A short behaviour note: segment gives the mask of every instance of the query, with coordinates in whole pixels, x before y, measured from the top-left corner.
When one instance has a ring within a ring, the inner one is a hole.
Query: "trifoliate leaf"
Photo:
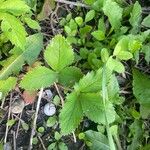
[[[26,5],[25,1],[21,0],[5,0],[7,1],[3,1],[0,5],[0,12],[4,12],[12,14],[17,16],[22,15],[26,13],[29,13],[30,11],[30,7],[27,5]]]
[[[150,80],[149,76],[142,73],[137,70],[134,69],[133,72],[133,92],[138,102],[142,105],[149,106],[150,108]]]
[[[63,84],[65,86],[72,86],[76,83],[74,82],[78,82],[83,75],[80,69],[76,67],[66,67],[66,68],[61,71],[60,70],[59,77],[59,83]]]
[[[17,79],[13,77],[9,77],[8,79],[4,80],[0,80],[0,93],[1,91],[3,96],[4,96],[11,90],[15,87],[17,80]]]
[[[3,79],[5,79],[10,75],[14,73],[18,73],[22,67],[25,62],[26,62],[30,65],[35,61],[40,52],[43,47],[43,38],[41,34],[35,34],[31,36],[30,36],[26,39],[25,50],[23,51],[20,49],[16,47],[11,52],[13,55],[2,63],[3,67],[1,71],[0,72],[0,80]]]
[[[38,67],[30,71],[25,75],[20,84],[21,87],[27,90],[32,91],[36,89],[40,89],[42,87],[47,87],[51,85],[55,82],[57,78],[56,73],[49,69],[45,67],[39,66],[41,67]]]
[[[94,10],[90,10],[86,15],[85,18],[85,22],[88,22],[92,20],[95,16],[95,11]]]
[[[142,9],[138,1],[137,0],[133,7],[132,11],[130,15],[131,16],[129,20],[129,21],[132,26],[134,31],[135,30],[136,31],[139,26],[141,19]]]
[[[41,28],[38,23],[37,21],[33,20],[30,18],[24,18],[25,21],[30,28],[40,30]]]
[[[102,77],[102,71],[100,68],[96,73],[92,72],[88,73],[84,76],[82,77],[84,78],[80,79],[79,83],[75,85],[75,90],[85,93],[92,92],[96,92],[100,91],[101,87]]]
[[[85,132],[84,131],[85,137],[84,138],[85,142],[88,141],[92,143],[92,144],[89,148],[92,150],[110,150],[108,139],[107,140],[106,136],[99,132],[94,131],[90,130],[89,130]]]
[[[79,99],[78,98],[78,93],[74,92],[70,94],[69,94],[66,99],[66,102],[62,110],[61,109],[60,118],[60,126],[62,134],[68,134],[75,130],[77,128],[83,117],[82,107]]]
[[[1,25],[1,29],[6,37],[13,43],[11,44],[13,44],[22,49],[24,49],[26,41],[26,37],[27,33],[26,33],[25,29],[20,21],[15,17],[11,15],[4,13],[3,12],[3,17]]]
[[[147,16],[147,18],[146,16],[142,22],[142,25],[146,27],[149,27],[150,29],[150,15]]]
[[[119,29],[121,25],[122,15],[123,9],[115,2],[111,0],[106,0],[104,3],[103,10],[105,15],[109,17],[108,18],[112,27],[116,30],[117,30]]]
[[[61,70],[67,66],[71,64],[72,64],[74,58],[74,54],[72,49],[71,47],[66,40],[62,35],[56,35],[52,40],[50,44],[47,46],[44,56],[46,61],[50,66],[50,67],[56,71],[60,71]]]

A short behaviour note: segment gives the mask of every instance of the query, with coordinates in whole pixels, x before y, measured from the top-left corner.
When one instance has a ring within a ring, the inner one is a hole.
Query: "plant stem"
[[[116,150],[112,135],[110,129],[107,117],[106,110],[106,101],[108,101],[108,95],[106,87],[106,75],[107,77],[106,73],[106,69],[104,64],[103,70],[102,74],[103,72],[102,79],[102,90],[103,102],[105,114],[106,126],[107,133],[109,142],[110,150]]]

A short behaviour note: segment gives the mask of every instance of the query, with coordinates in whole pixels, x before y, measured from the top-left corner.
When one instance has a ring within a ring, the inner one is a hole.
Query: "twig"
[[[41,99],[42,99],[43,87],[40,89],[40,91],[37,104],[35,115],[33,122],[33,127],[31,133],[29,146],[28,150],[31,150],[32,148],[32,143],[34,134],[36,130],[36,123],[38,115],[38,113],[40,105]]]
[[[69,5],[77,6],[82,7],[89,8],[91,7],[87,5],[79,2],[72,2],[65,0],[55,0],[56,2],[63,3]]]
[[[13,131],[13,146],[14,150],[16,150],[16,138],[15,131]]]
[[[64,106],[64,101],[62,95],[61,95],[58,87],[56,83],[54,81],[54,85],[59,96],[61,101],[62,107]]]
[[[1,107],[0,107],[2,110],[4,105],[5,99],[5,98],[2,99]]]
[[[11,109],[12,98],[12,94],[11,92],[10,99],[9,108],[7,121],[10,119]],[[7,141],[8,130],[9,130],[8,124],[6,124],[6,128],[4,140],[4,143],[8,142]]]
[[[19,119],[17,128],[16,135],[16,139],[18,136],[18,134],[21,121],[22,112],[21,111],[20,118],[18,116]]]
[[[46,150],[46,148],[40,136],[38,136],[38,138],[40,141],[44,150]]]

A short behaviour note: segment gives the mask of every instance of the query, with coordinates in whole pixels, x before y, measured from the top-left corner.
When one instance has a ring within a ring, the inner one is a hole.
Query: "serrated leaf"
[[[25,50],[23,51],[20,49],[16,47],[13,50],[13,55],[2,63],[4,64],[2,70],[0,72],[0,80],[3,79],[5,79],[10,75],[14,73],[18,73],[22,67],[25,62],[26,62],[31,65],[36,59],[40,52],[43,47],[43,38],[41,34],[35,34],[33,35],[28,37],[26,41],[26,43]]]
[[[85,23],[86,23],[92,20],[95,16],[95,11],[94,10],[90,10],[89,13],[88,11],[85,17]]]
[[[70,45],[62,35],[56,35],[52,40],[50,44],[48,45],[44,54],[44,56],[46,61],[50,66],[50,67],[56,71],[59,71],[63,69],[71,64],[72,64],[74,57],[74,53]]]
[[[74,82],[78,82],[83,75],[80,69],[76,67],[66,67],[66,68],[61,71],[60,70],[59,77],[59,83],[63,84],[65,86],[72,86],[76,83]]]
[[[45,88],[43,87],[47,87],[51,85],[57,80],[57,76],[56,73],[49,69],[45,67],[41,66],[37,67],[34,69],[30,71],[25,75],[20,84],[21,87],[27,90],[32,91],[38,89],[42,88],[41,87]]]
[[[133,71],[133,92],[138,102],[142,105],[149,106],[150,108],[150,80],[149,76],[142,73],[135,69]]]
[[[132,12],[131,12],[129,21],[133,28],[133,30],[137,31],[136,30],[138,29],[141,19],[142,9],[138,1],[137,0],[133,7]]]
[[[76,129],[81,121],[83,117],[82,107],[80,103],[80,100],[78,98],[78,93],[74,92],[70,94],[69,94],[66,99],[66,103],[64,105],[63,109],[61,110],[60,117],[60,126],[62,134],[65,135],[70,133]]]
[[[111,0],[106,0],[104,3],[103,10],[105,15],[109,17],[108,18],[112,27],[116,30],[117,30],[119,29],[121,25],[122,15],[123,9],[115,2]]]
[[[1,91],[4,97],[10,90],[11,90],[15,87],[17,80],[17,79],[13,77],[9,77],[8,79],[4,80],[0,80],[0,93]]]
[[[110,149],[109,145],[108,140],[105,135],[102,134],[102,133],[90,130],[89,130],[85,132],[84,131],[85,137],[85,141],[88,141],[92,143],[92,144],[89,148],[92,150],[110,150]]]
[[[26,5],[25,1],[21,0],[5,0],[7,1],[3,1],[0,5],[0,12],[6,12],[17,16],[22,15],[26,13],[30,12],[30,7],[27,5]]]
[[[80,79],[79,83],[74,86],[75,90],[85,93],[92,92],[96,92],[100,91],[101,87],[102,77],[102,70],[100,69],[96,72],[98,73],[94,73],[93,71],[89,73],[88,72],[85,76],[84,75],[82,79]]]
[[[101,123],[105,124],[105,114],[106,114],[109,124],[115,120],[115,112],[113,107],[111,103],[110,102],[106,104],[106,109],[104,109],[104,106],[101,98],[99,93],[89,93],[85,94],[83,93],[73,92],[67,96],[66,102],[60,114],[60,124],[61,130],[64,135],[70,133],[76,129],[81,121],[81,120],[83,116],[87,116],[87,117],[95,122]]]
[[[25,21],[30,28],[34,29],[41,30],[41,28],[38,23],[37,21],[33,20],[30,18],[24,18]]]
[[[25,29],[20,21],[15,17],[11,15],[4,13],[3,12],[3,17],[1,25],[1,29],[6,37],[13,43],[11,44],[17,45],[15,46],[22,48],[20,49],[24,49],[26,41],[26,37],[27,33],[26,33]]]
[[[147,16],[147,18],[146,16],[142,22],[142,25],[146,27],[149,27],[150,29],[150,15]]]

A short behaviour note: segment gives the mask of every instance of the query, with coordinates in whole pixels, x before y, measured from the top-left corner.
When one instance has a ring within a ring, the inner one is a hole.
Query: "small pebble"
[[[56,112],[56,108],[54,104],[50,103],[47,103],[44,107],[44,111],[45,115],[49,116],[53,116]]]

